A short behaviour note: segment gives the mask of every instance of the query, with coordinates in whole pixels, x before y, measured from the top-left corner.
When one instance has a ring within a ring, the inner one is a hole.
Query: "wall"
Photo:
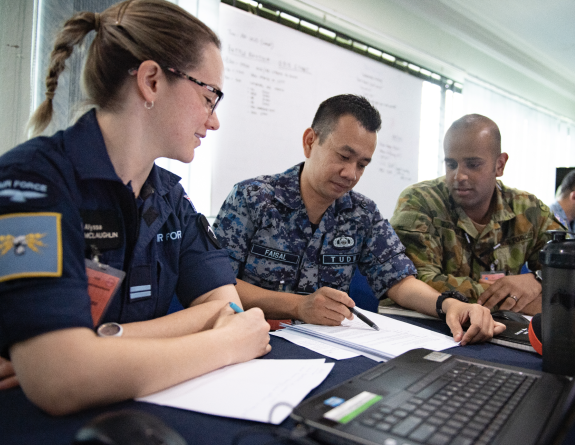
[[[400,0],[268,0],[268,3],[287,9],[377,47],[382,48],[463,83],[467,77],[473,76],[575,121],[575,79],[566,79],[542,61],[537,60],[509,45],[501,35],[479,25],[444,5],[439,0],[427,1]]]
[[[0,6],[0,95],[2,99],[0,105],[0,154],[26,139],[24,131],[30,112],[30,82],[32,35],[34,11],[34,0],[2,0]]]
[[[559,77],[549,68],[519,54],[513,60],[513,52],[500,37],[485,29],[480,29],[463,16],[456,16],[451,10],[449,18],[441,1],[380,0],[268,0],[268,3],[290,10],[345,33],[374,46],[379,47],[461,82],[473,76],[575,121],[574,78],[570,83]],[[31,107],[30,73],[31,69],[34,5],[38,0],[5,0],[0,2],[0,92],[3,99],[0,105],[0,154],[25,139],[24,130]],[[180,0],[179,4],[192,10],[196,8],[200,16],[205,12],[212,16],[217,15],[217,0]],[[55,3],[61,11],[71,11],[75,2],[71,0],[44,0],[43,3]],[[437,25],[441,21],[452,23],[450,28]],[[461,30],[466,28],[470,30],[471,38]],[[482,45],[476,41],[483,36],[485,40]],[[40,78],[45,77],[42,70]]]

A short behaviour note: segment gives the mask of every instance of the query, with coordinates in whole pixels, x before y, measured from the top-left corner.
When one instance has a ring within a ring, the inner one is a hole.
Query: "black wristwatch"
[[[445,299],[452,298],[456,299],[465,303],[469,302],[468,298],[462,294],[456,291],[446,291],[441,294],[438,298],[436,304],[436,311],[438,315],[441,320],[446,321],[446,313],[442,310],[442,305]]]

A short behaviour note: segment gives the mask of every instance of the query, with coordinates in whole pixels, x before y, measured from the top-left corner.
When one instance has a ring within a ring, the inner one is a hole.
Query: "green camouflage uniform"
[[[545,204],[532,195],[522,191],[506,187],[498,180],[496,191],[497,203],[491,219],[480,234],[462,208],[455,203],[449,194],[444,177],[411,185],[401,193],[393,217],[389,220],[406,249],[406,253],[418,269],[418,278],[439,291],[457,290],[470,298],[471,303],[488,287],[478,283],[482,271],[502,270],[509,274],[518,274],[526,260],[531,271],[541,269],[538,259],[539,251],[550,238],[546,231],[563,229]]]

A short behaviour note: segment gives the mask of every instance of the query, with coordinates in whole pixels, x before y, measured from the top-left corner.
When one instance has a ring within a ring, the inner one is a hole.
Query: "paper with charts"
[[[254,359],[248,362],[228,366],[148,396],[135,400],[221,416],[277,424],[281,423],[304,398],[309,392],[323,382],[333,367],[334,363],[326,364],[325,359],[295,360]]]

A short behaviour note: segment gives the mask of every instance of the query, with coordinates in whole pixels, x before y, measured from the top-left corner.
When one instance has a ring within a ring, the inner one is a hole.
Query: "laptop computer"
[[[311,437],[328,444],[443,445],[499,444],[548,445],[562,439],[571,420],[575,395],[573,378],[546,373],[423,349],[415,349],[380,365],[298,405],[291,415],[293,419],[308,426],[312,432]]]

